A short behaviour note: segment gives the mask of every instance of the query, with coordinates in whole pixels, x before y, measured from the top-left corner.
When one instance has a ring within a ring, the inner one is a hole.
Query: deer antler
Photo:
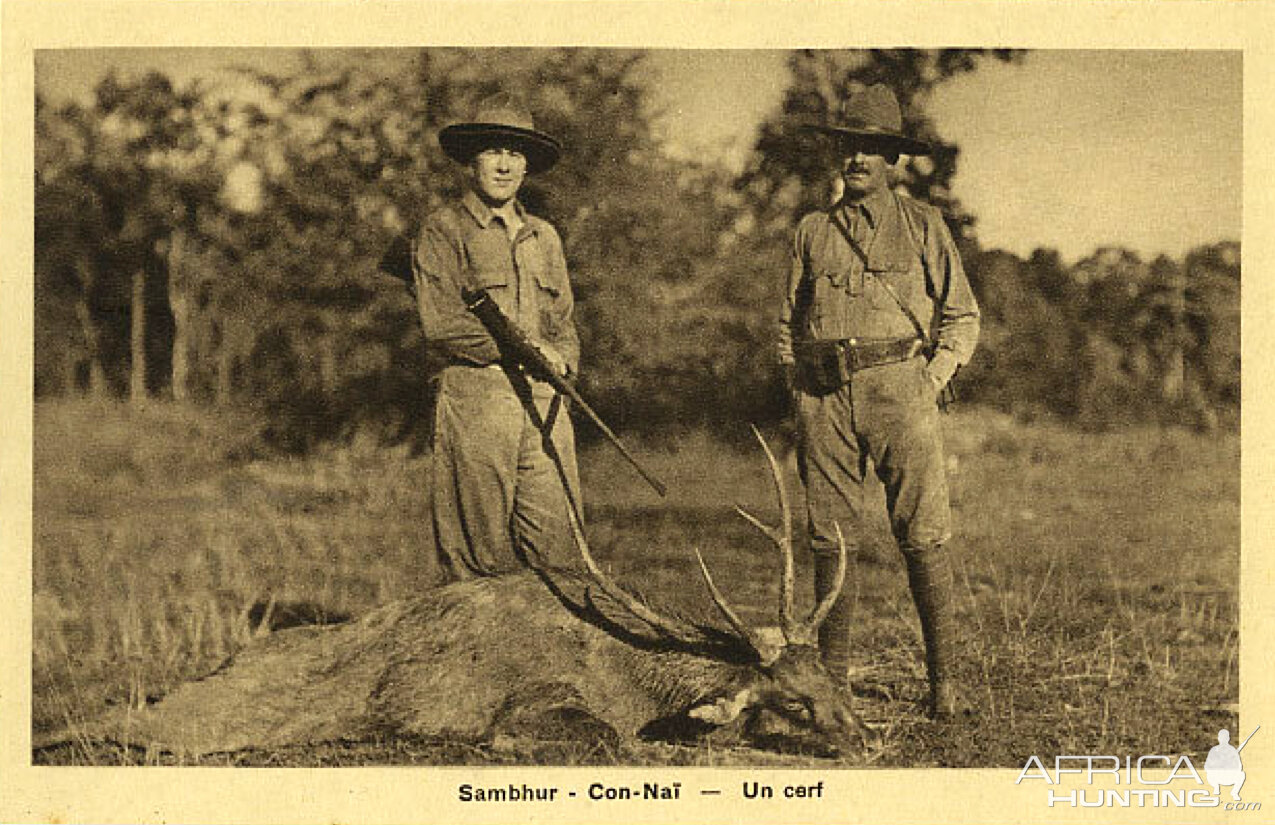
[[[782,471],[773,453],[756,427],[752,426],[753,432],[763,449],[768,461],[781,511],[781,525],[777,528],[768,526],[739,506],[735,508],[741,516],[765,535],[778,547],[782,560],[779,613],[783,634],[789,644],[813,644],[819,627],[826,619],[841,591],[844,581],[847,553],[839,525],[836,527],[839,549],[838,565],[833,588],[818,605],[806,621],[799,623],[794,617],[794,558],[792,546],[792,523],[791,510]]]
[[[741,507],[735,507],[739,514],[776,544],[782,557],[780,617],[785,644],[810,644],[837,599],[843,584],[846,565],[846,551],[839,527],[837,528],[840,551],[835,586],[804,623],[794,618],[794,561],[791,536],[792,532],[791,509],[780,466],[762,435],[754,425],[753,431],[767,458],[781,510],[781,524],[779,528],[768,527]],[[568,516],[572,535],[588,572],[604,593],[638,618],[669,637],[693,645],[703,640],[703,634],[689,624],[663,616],[619,586],[596,562],[587,544],[574,500],[568,502]],[[763,643],[756,632],[749,628],[731,607],[712,578],[700,552],[696,548],[695,553],[701,573],[714,603],[730,626],[763,662],[772,659],[777,652],[774,644]]]
[[[568,516],[572,535],[587,570],[603,592],[638,618],[669,637],[688,644],[695,644],[704,642],[703,633],[686,623],[663,616],[620,587],[597,563],[589,548],[573,501],[568,501]],[[736,616],[732,624],[749,645],[753,646],[751,635],[743,629]],[[701,559],[701,567],[712,591],[716,589],[708,575]],[[727,617],[729,621],[734,614],[728,612]]]
[[[765,661],[769,658],[765,652],[774,646],[764,644],[754,631],[749,628],[727,602],[712,578],[700,552],[696,548],[695,553],[703,577],[714,603],[734,630],[748,642],[755,652]]]
[[[805,632],[812,641],[817,637],[818,630],[832,609],[843,587],[847,564],[847,553],[843,536],[839,524],[833,522],[838,541],[838,561],[832,589],[817,606],[807,620]]]
[[[758,429],[752,424],[752,430],[767,458],[781,511],[781,525],[777,529],[766,525],[739,506],[735,508],[739,514],[771,540],[780,551],[782,562],[780,587],[781,595],[779,608],[780,622],[785,638],[792,644],[802,636],[801,630],[793,616],[794,594],[794,562],[791,539],[792,531],[791,509],[781,469],[773,453]]]

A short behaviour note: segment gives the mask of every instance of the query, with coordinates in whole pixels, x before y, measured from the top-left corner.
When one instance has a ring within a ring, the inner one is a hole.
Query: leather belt
[[[795,347],[799,349],[822,350],[826,351],[830,348],[835,348],[838,360],[842,361],[849,373],[877,366],[908,360],[924,351],[923,343],[918,337],[881,339],[865,338],[831,339],[808,340],[795,342]]]
[[[841,340],[842,350],[848,369],[852,372],[896,362],[908,360],[921,352],[923,347],[922,343],[917,337],[897,339],[863,339],[853,338]]]

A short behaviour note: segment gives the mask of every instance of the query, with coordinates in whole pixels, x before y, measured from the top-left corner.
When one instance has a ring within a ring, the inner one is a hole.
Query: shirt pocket
[[[870,262],[867,270],[871,277],[888,286],[893,293],[909,303],[913,301],[918,290],[923,289],[924,283],[920,261],[914,256],[884,258]],[[895,307],[894,298],[890,298],[890,305]]]
[[[809,308],[809,317],[812,334],[816,337],[842,337],[844,324],[848,311],[849,291],[848,286],[851,275],[850,267],[840,260],[818,261],[811,262],[808,273],[811,304]]]
[[[847,286],[850,276],[849,268],[837,262],[827,263],[816,262],[811,265],[809,275],[812,288],[812,316],[818,320],[838,312],[840,306],[847,298]]]
[[[911,292],[913,287],[913,277],[922,273],[922,266],[920,258],[910,241],[904,234],[897,232],[889,232],[887,227],[882,227],[882,235],[870,253],[866,268],[875,277],[879,278],[901,293]]]
[[[838,260],[826,261],[815,260],[808,266],[808,277],[814,282],[816,293],[823,289],[843,289],[848,281],[850,273],[850,267]]]
[[[502,236],[504,232],[497,227],[488,231],[473,234],[468,240],[465,251],[467,278],[472,288],[490,289],[496,291],[508,290],[512,283],[512,265],[508,243]]]
[[[510,274],[508,266],[501,266],[489,261],[480,260],[472,260],[467,268],[468,280],[476,289],[504,289],[510,286]]]
[[[536,269],[534,273],[535,281],[542,292],[555,299],[562,294],[566,285],[566,273],[558,273],[544,260]]]
[[[528,250],[526,265],[532,268],[531,274],[538,289],[538,300],[540,333],[546,340],[556,341],[565,336],[568,330],[568,320],[564,316],[563,304],[560,299],[569,288],[568,276],[565,268],[555,263],[556,259],[547,248],[540,244],[539,248]]]

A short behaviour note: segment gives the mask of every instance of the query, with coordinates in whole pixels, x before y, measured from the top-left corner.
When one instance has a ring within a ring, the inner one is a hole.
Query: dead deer
[[[851,711],[847,694],[824,669],[814,640],[844,581],[847,552],[842,544],[836,587],[804,621],[794,616],[794,570],[789,503],[777,461],[758,433],[772,473],[783,519],[778,527],[767,526],[742,509],[735,509],[779,547],[782,563],[778,628],[750,629],[722,595],[697,550],[698,566],[712,601],[726,625],[663,614],[618,585],[595,561],[574,510],[570,527],[585,571],[553,570],[456,582],[414,599],[388,604],[349,624],[281,630],[252,643],[207,678],[183,685],[154,705],[129,712],[119,711],[83,732],[89,739],[114,741],[188,756],[400,735],[478,741],[506,736],[545,739],[581,737],[619,744],[637,737],[684,738],[710,734],[720,743],[788,747],[828,754],[860,748],[870,734]]]

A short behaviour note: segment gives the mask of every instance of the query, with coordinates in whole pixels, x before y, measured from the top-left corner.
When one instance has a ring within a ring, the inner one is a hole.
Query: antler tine
[[[814,641],[820,627],[832,609],[840,594],[843,587],[847,565],[847,552],[843,534],[839,525],[834,522],[834,526],[838,541],[838,561],[832,588],[820,602],[812,613],[807,623],[806,633],[810,640]]]
[[[753,633],[729,605],[720,590],[715,583],[705,563],[699,550],[695,547],[694,551],[703,577],[714,603],[734,630],[760,655],[761,652]]]
[[[568,516],[572,535],[587,570],[606,595],[623,606],[635,616],[665,634],[680,641],[691,643],[702,641],[702,636],[686,624],[664,617],[621,588],[613,579],[601,569],[592,555],[586,540],[573,502],[568,502]]]
[[[792,523],[791,510],[782,471],[772,451],[756,426],[750,425],[767,458],[781,510],[781,526],[778,531],[767,529],[767,533],[777,545],[782,555],[780,622],[785,636],[791,643],[800,633],[800,629],[793,616],[795,566],[792,547]]]
[[[741,505],[735,504],[735,511],[742,517],[768,538],[775,542],[781,541],[781,537],[776,529],[765,524],[746,510]]]

